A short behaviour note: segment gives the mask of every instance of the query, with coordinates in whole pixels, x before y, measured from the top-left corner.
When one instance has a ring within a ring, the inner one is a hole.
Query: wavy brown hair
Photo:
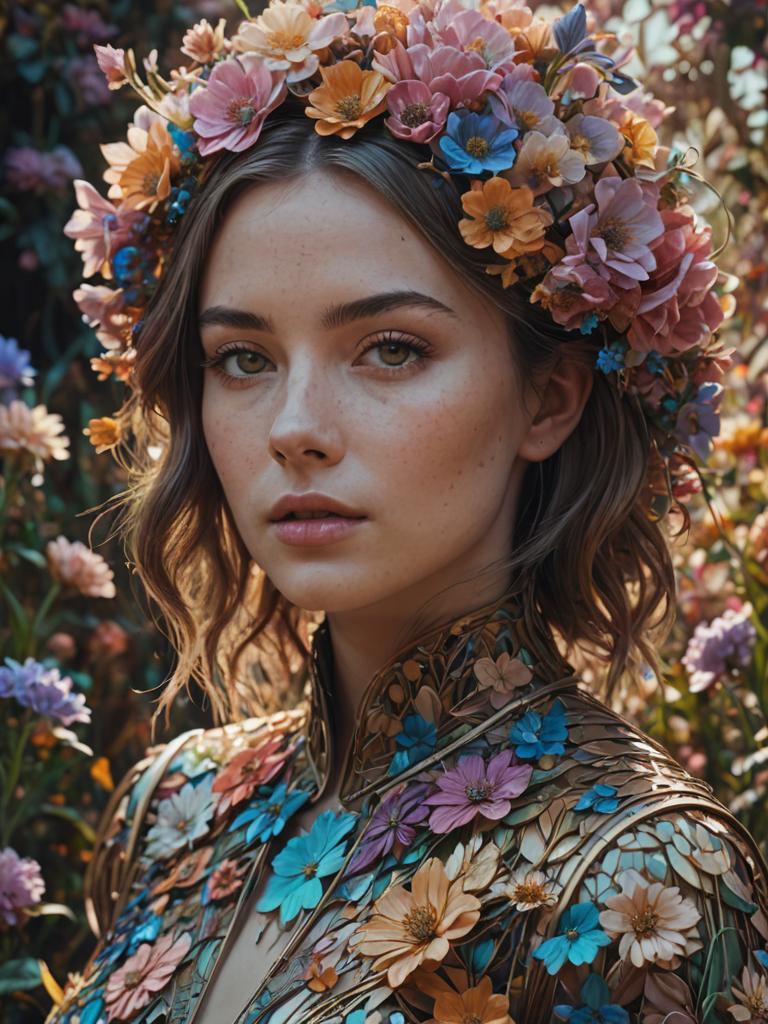
[[[362,179],[416,226],[464,279],[505,314],[520,380],[543,381],[560,359],[588,360],[593,367],[598,349],[611,340],[608,335],[584,337],[558,327],[519,284],[506,288],[484,268],[496,258],[466,245],[456,227],[462,213],[459,187],[416,165],[430,158],[430,148],[396,140],[379,121],[370,123],[348,140],[317,135],[301,104],[290,99],[267,118],[258,143],[246,152],[209,157],[204,179],[180,225],[174,247],[137,338],[132,392],[120,413],[131,439],[117,453],[129,474],[129,487],[118,498],[126,553],[148,596],[153,617],[179,654],[152,719],[171,706],[178,691],[194,680],[209,698],[216,721],[235,720],[296,698],[295,687],[280,688],[279,680],[300,680],[312,617],[290,604],[253,562],[237,530],[204,441],[201,414],[203,352],[197,327],[198,291],[208,252],[230,204],[247,189],[323,170]],[[644,661],[659,671],[655,647],[667,636],[674,620],[675,579],[664,522],[649,513],[658,463],[658,442],[636,396],[622,392],[615,379],[595,370],[593,386],[579,423],[556,454],[526,468],[507,567],[534,647],[545,660],[557,633],[568,651],[579,646],[608,667],[604,679],[606,694]],[[666,489],[665,497],[690,525],[687,514]],[[510,403],[519,382],[511,381]]]

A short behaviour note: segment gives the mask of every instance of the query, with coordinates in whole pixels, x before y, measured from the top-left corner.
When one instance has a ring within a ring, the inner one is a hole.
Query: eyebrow
[[[421,308],[459,318],[455,311],[435,298],[416,291],[399,290],[376,294],[347,303],[333,305],[325,309],[321,317],[321,325],[326,330],[342,326],[363,319],[404,307]],[[272,319],[259,314],[226,306],[216,305],[204,310],[199,319],[199,328],[217,325],[276,334]]]

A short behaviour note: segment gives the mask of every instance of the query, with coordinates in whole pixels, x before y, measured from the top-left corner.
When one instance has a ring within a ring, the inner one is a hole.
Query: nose
[[[339,381],[333,379],[309,358],[290,368],[278,390],[277,407],[269,434],[269,446],[272,457],[281,464],[290,463],[297,464],[321,461],[333,464],[341,459],[343,452],[340,412],[343,407]]]

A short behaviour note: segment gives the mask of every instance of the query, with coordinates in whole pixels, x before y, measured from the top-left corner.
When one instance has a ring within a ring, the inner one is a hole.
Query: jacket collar
[[[315,800],[326,791],[332,775],[340,779],[340,802],[350,810],[375,791],[380,796],[396,784],[416,774],[458,744],[470,743],[475,735],[488,731],[496,722],[550,692],[575,688],[577,678],[571,665],[560,654],[550,633],[527,630],[518,597],[510,590],[492,602],[430,630],[401,648],[369,681],[359,706],[356,722],[346,750],[334,750],[333,708],[333,657],[328,620],[323,618],[311,636],[305,734],[307,749],[319,787]]]

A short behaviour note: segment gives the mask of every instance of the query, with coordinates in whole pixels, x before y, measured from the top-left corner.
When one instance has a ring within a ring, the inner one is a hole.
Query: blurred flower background
[[[163,69],[177,66],[184,32],[199,19],[239,21],[238,8],[218,0],[72,0],[9,0],[0,13],[2,87],[0,193],[0,289],[0,1010],[10,1024],[43,1019],[68,975],[85,962],[93,943],[82,906],[82,882],[99,818],[115,783],[150,744],[149,724],[155,693],[171,666],[171,651],[149,616],[120,546],[100,522],[89,532],[98,509],[125,486],[119,465],[110,456],[117,426],[108,411],[120,405],[127,367],[113,364],[70,296],[81,279],[82,260],[62,231],[75,206],[73,179],[100,180],[104,167],[98,144],[121,140],[134,106],[126,92],[111,91],[93,53],[94,43],[131,47]],[[717,262],[732,278],[722,339],[739,354],[727,377],[719,437],[700,480],[693,475],[681,496],[691,514],[691,532],[675,542],[678,589],[678,622],[665,648],[663,679],[647,673],[616,697],[620,710],[661,741],[695,774],[707,780],[768,851],[768,40],[766,0],[592,0],[587,9],[633,53],[622,70],[641,79],[647,92],[635,96],[637,113],[660,130],[661,144],[699,152],[695,169],[717,188],[731,215],[727,218],[715,193],[691,178],[693,206],[714,224],[716,246],[732,237]],[[213,724],[204,702],[183,698],[161,740],[193,726]],[[599,674],[584,660],[582,675],[599,683]]]

